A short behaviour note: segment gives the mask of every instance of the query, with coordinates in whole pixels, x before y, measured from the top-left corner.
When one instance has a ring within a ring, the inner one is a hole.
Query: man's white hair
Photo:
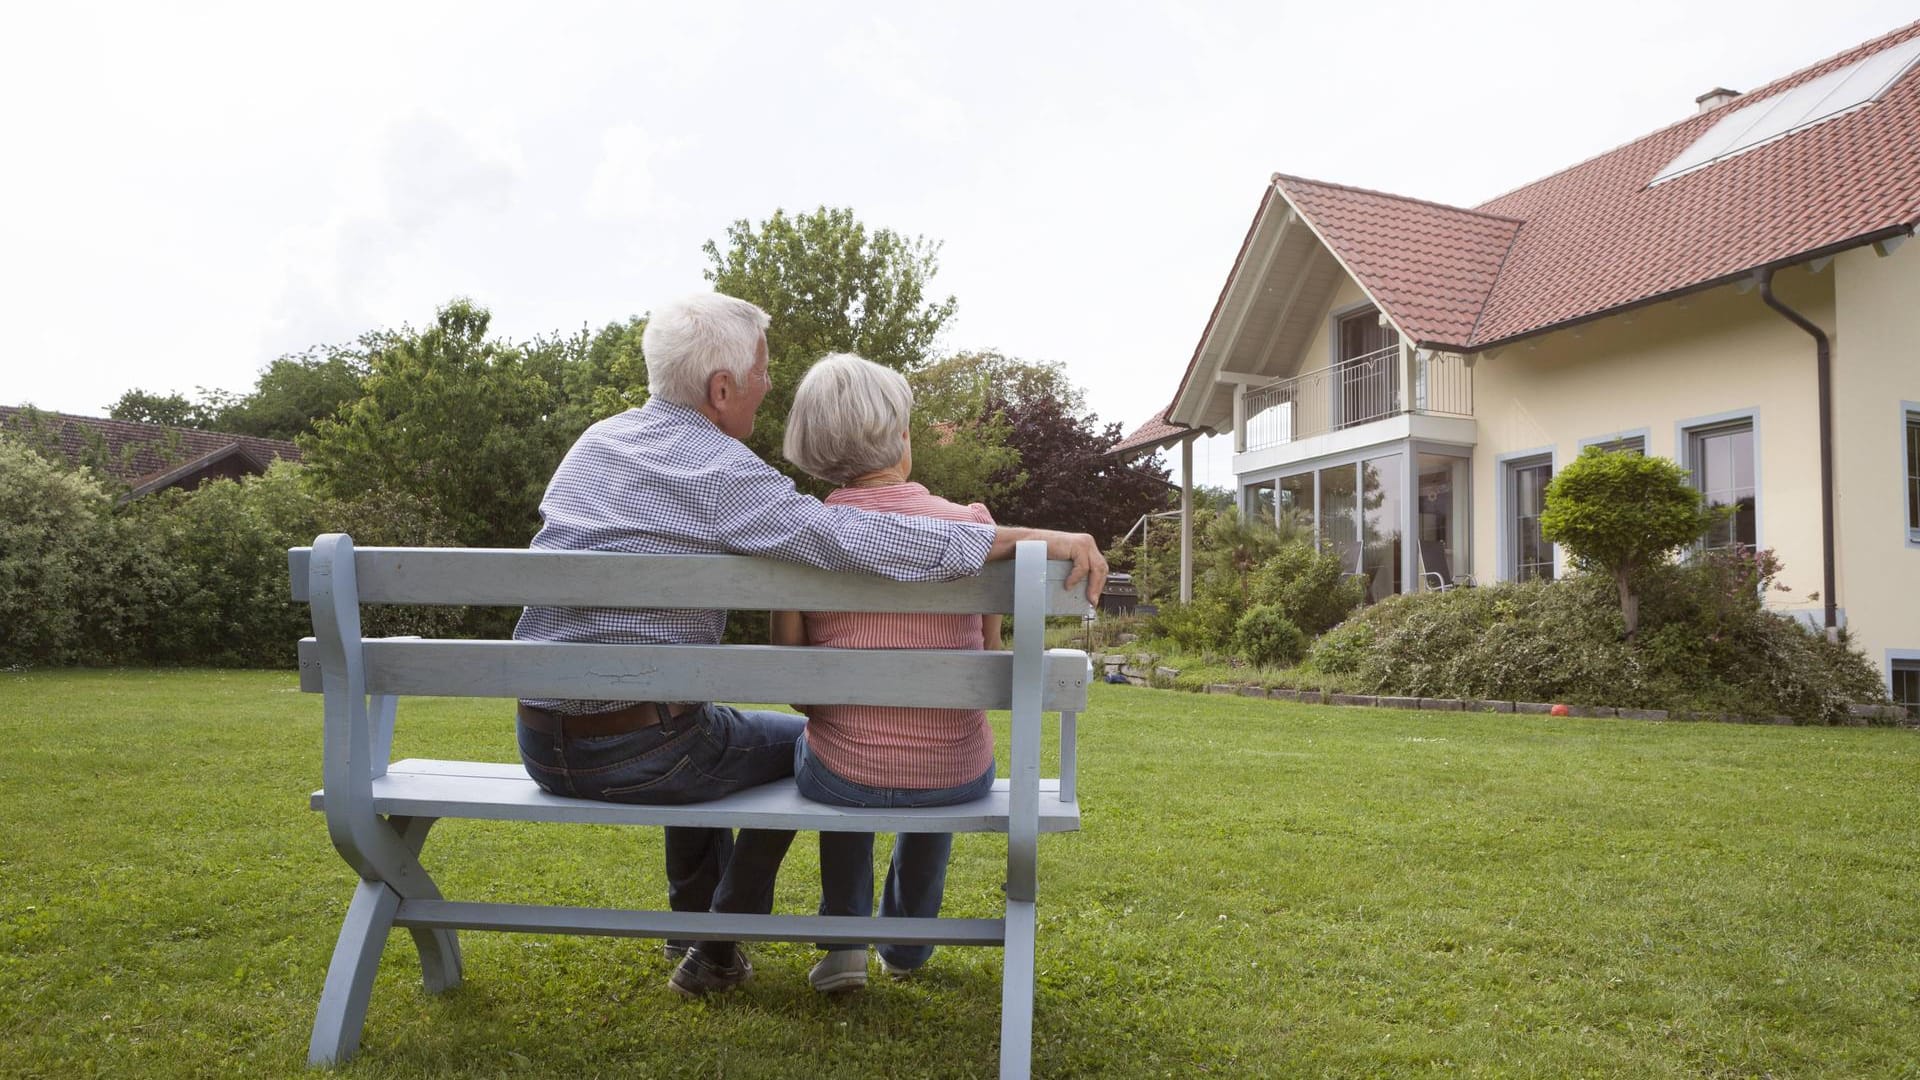
[[[641,339],[651,395],[694,409],[706,404],[711,375],[723,371],[732,374],[737,384],[744,385],[755,363],[757,346],[771,320],[765,312],[749,302],[719,293],[701,293],[678,299],[650,314]]]
[[[902,457],[913,401],[912,389],[900,373],[849,353],[830,354],[813,365],[798,386],[786,427],[783,451],[788,460],[811,475],[835,484],[845,484],[858,477],[893,465]]]

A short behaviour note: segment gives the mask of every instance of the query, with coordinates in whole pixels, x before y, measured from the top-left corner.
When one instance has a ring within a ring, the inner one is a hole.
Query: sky
[[[1686,117],[1711,86],[1748,90],[1913,20],[1912,0],[1544,3],[867,3],[702,3],[42,4],[11,8],[0,37],[0,402],[99,416],[124,391],[246,390],[271,359],[376,328],[426,324],[448,299],[466,295],[493,310],[495,331],[516,339],[623,319],[706,285],[701,245],[737,221],[826,205],[851,207],[865,224],[941,242],[936,291],[959,299],[942,350],[985,348],[1064,365],[1101,419],[1134,427],[1170,400],[1272,172],[1278,171],[1470,206]],[[1215,438],[1196,452],[1199,482],[1230,484],[1230,448]]]

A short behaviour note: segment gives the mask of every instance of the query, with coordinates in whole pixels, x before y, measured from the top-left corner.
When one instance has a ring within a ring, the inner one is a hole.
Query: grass
[[[1102,686],[1082,723],[1084,832],[1044,839],[1035,1072],[1048,1076],[1916,1076],[1920,1044],[1920,738],[1903,731],[1664,724],[1340,709]],[[282,673],[168,671],[0,674],[0,1032],[0,1076],[300,1076],[312,1010],[353,879],[304,802],[319,773],[319,705]],[[423,996],[407,936],[391,941],[350,1077],[614,1075],[714,1077],[987,1076],[996,1062],[999,950],[942,949],[922,978],[828,1001],[804,986],[812,949],[786,944],[756,951],[757,982],[716,1002],[684,1005],[665,990],[667,963],[640,941],[478,934],[466,935],[467,985],[438,999]],[[650,830],[445,822],[425,858],[454,898],[652,906],[664,903],[658,832]],[[511,727],[499,703],[437,700],[402,709],[401,754],[512,759]],[[1004,844],[972,835],[957,841],[948,912],[988,914],[1003,872]],[[781,877],[780,910],[808,910],[818,865],[803,837]]]

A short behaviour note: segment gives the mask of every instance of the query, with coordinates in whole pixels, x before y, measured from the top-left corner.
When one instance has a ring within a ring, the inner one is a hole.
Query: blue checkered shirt
[[[737,554],[769,557],[823,569],[865,572],[904,582],[953,580],[980,572],[993,543],[992,526],[879,513],[828,505],[797,491],[793,482],[694,410],[653,397],[643,406],[593,424],[568,451],[539,505],[544,524],[529,546],[537,550],[574,550],[669,554]],[[714,644],[721,640],[725,610],[528,607],[518,622],[513,638],[523,641]],[[529,700],[533,707],[570,714],[610,711],[629,703]]]

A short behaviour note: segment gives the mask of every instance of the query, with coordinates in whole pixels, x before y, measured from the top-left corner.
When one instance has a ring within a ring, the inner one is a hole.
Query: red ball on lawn
[[[1557,717],[1564,717],[1570,715],[1570,710],[1568,706],[1563,704],[1554,704],[1550,710],[1550,715]]]

